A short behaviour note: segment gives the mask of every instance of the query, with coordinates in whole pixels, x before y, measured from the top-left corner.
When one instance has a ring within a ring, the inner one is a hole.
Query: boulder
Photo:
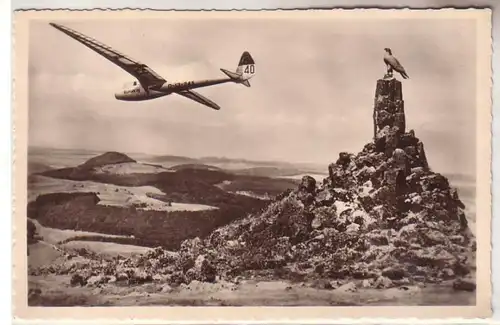
[[[357,287],[356,287],[355,283],[351,282],[349,282],[337,288],[336,291],[343,292],[355,292],[357,291]]]
[[[169,284],[165,284],[161,287],[160,292],[163,293],[170,293],[174,290],[173,289]]]
[[[313,194],[315,192],[316,186],[316,181],[313,177],[309,176],[304,176],[301,181],[301,182],[299,186],[299,191],[303,191],[304,192]]]
[[[390,288],[394,286],[394,283],[388,278],[384,276],[380,276],[374,281],[373,286],[374,288],[379,289],[385,289]]]
[[[400,280],[402,279],[407,275],[405,270],[399,267],[388,267],[382,271],[382,276],[386,277],[391,280]]]
[[[101,275],[95,275],[97,276],[92,276],[89,278],[88,279],[86,285],[89,286],[98,286],[107,282],[108,280],[105,276]]]
[[[196,258],[193,270],[194,274],[194,279],[205,282],[214,282],[216,278],[217,273],[215,267],[208,260],[205,255],[200,255]]]
[[[345,231],[347,232],[345,233],[357,233],[359,231],[360,227],[359,225],[355,223],[352,223],[347,226]]]
[[[71,278],[70,283],[72,286],[85,286],[87,283],[87,281],[84,275],[78,273],[74,273]]]
[[[476,290],[476,285],[472,280],[464,279],[458,279],[453,282],[453,289],[457,291],[467,291],[471,292]]]
[[[351,161],[351,156],[349,153],[345,152],[341,152],[337,161],[336,160],[336,165],[340,166],[345,169],[346,168],[348,167]]]
[[[425,152],[423,143],[419,141],[417,145],[417,149],[419,160],[420,166],[424,168],[424,170],[429,170],[429,167]]]

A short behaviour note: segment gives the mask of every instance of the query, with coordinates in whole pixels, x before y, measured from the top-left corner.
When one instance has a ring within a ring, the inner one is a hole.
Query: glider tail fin
[[[237,72],[232,72],[225,69],[220,70],[235,82],[240,83],[248,87],[250,87],[249,79],[255,75],[255,62],[248,51],[245,51],[240,58],[236,71]]]

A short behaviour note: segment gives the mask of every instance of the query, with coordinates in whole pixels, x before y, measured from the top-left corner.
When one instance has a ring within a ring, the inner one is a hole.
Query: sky
[[[29,86],[29,145],[57,148],[72,148],[156,154],[184,155],[194,157],[210,156],[327,164],[336,160],[340,151],[358,152],[371,140],[373,133],[372,116],[376,81],[385,74],[384,47],[390,47],[411,78],[402,82],[407,124],[424,143],[428,159],[434,171],[475,173],[475,79],[476,73],[475,22],[471,20],[362,20],[318,19],[284,20],[256,19],[194,20],[168,19],[152,20],[119,20],[65,21],[60,23],[98,40],[129,56],[146,64],[169,82],[224,77],[219,68],[235,70],[242,51],[249,51],[256,62],[256,75],[250,80],[251,88],[235,84],[224,84],[197,90],[223,107],[216,111],[182,97],[174,95],[143,102],[122,102],[114,99],[114,93],[134,79],[129,74],[81,44],[42,21],[32,23],[30,27]]]

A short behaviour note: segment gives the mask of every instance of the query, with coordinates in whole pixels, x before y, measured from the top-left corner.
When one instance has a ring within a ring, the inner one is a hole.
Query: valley
[[[295,187],[299,180],[253,175],[236,170],[227,171],[221,168],[231,163],[226,159],[207,159],[197,160],[185,157],[170,156],[156,157],[137,155],[146,161],[139,161],[120,153],[101,153],[71,150],[35,149],[30,152],[30,171],[28,181],[28,218],[34,222],[39,233],[48,243],[55,244],[64,242],[67,247],[75,247],[68,242],[97,241],[102,245],[126,245],[137,245],[141,247],[155,247],[159,245],[176,249],[182,240],[196,236],[203,236],[220,226],[263,208],[272,197],[284,191]],[[258,163],[245,162],[248,169],[257,168]],[[222,162],[223,166],[207,165],[203,162],[218,163]],[[263,168],[275,172],[278,167]]]

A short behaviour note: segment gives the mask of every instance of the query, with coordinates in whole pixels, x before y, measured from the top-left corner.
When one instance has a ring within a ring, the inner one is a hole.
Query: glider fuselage
[[[195,81],[189,81],[174,83],[168,83],[165,78],[156,73],[148,66],[127,56],[96,40],[69,28],[55,23],[48,23],[52,26],[105,58],[124,70],[134,77],[135,81],[114,94],[116,99],[124,101],[142,101],[162,97],[171,94],[176,94],[184,97],[216,110],[220,109],[219,105],[206,97],[195,91],[193,89],[231,82],[250,87],[249,80],[255,75],[255,62],[248,51],[243,51],[235,72],[220,68],[227,78]]]
[[[140,101],[153,99],[165,96],[182,91],[205,87],[228,82],[237,82],[233,79],[229,78],[221,78],[219,79],[214,79],[193,81],[177,82],[170,83],[166,82],[162,85],[160,87],[150,88],[146,90],[138,81],[134,81],[133,86],[126,88],[115,93],[115,97],[117,100],[128,101]]]

